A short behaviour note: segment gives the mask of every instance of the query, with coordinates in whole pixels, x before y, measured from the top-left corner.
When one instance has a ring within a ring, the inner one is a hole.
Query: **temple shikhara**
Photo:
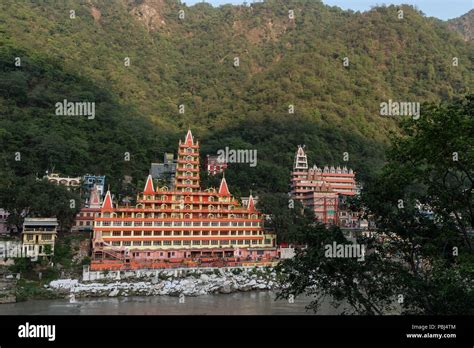
[[[309,168],[308,159],[303,146],[298,146],[294,162],[291,181],[291,190],[290,194],[291,198],[301,201],[303,205],[313,210],[317,219],[326,224],[334,224],[351,227],[356,227],[358,216],[359,215],[345,210],[341,211],[340,206],[341,198],[345,196],[354,196],[357,192],[357,188],[355,178],[355,174],[352,169],[348,169],[344,167],[325,166],[324,168],[320,168],[315,165]]]
[[[154,187],[152,176],[148,176],[143,192],[138,195],[135,207],[118,206],[113,203],[111,192],[107,192],[99,213],[95,219],[93,237],[93,259],[91,263],[91,270],[111,269],[165,268],[183,264],[194,266],[205,265],[220,266],[262,263],[270,261],[277,256],[276,235],[264,231],[262,215],[256,208],[253,196],[249,197],[247,204],[243,205],[231,195],[226,180],[222,178],[219,188],[201,189],[200,184],[200,169],[199,144],[189,130],[183,142],[180,139],[173,186]]]

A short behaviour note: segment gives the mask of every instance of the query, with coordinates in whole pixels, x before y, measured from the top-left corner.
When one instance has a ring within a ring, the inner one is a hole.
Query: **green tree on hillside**
[[[472,247],[473,235],[473,216],[474,140],[472,136],[474,129],[474,98],[470,96],[448,105],[432,105],[424,107],[420,120],[409,119],[403,122],[404,135],[394,140],[394,144],[388,154],[388,162],[379,176],[365,188],[362,197],[363,203],[374,217],[378,228],[374,238],[361,238],[357,241],[366,245],[369,251],[363,262],[348,258],[335,259],[324,257],[324,246],[333,242],[346,243],[345,239],[337,229],[331,231],[322,226],[308,228],[308,235],[300,241],[309,247],[299,251],[294,259],[283,262],[281,267],[290,285],[279,296],[285,297],[305,293],[316,297],[310,308],[317,309],[324,297],[328,296],[337,304],[349,305],[349,311],[366,314],[383,314],[397,309],[405,313],[444,314],[474,314],[474,255]]]
[[[37,180],[35,177],[29,176],[27,177],[17,177],[10,180],[8,186],[0,186],[0,204],[4,209],[10,213],[7,220],[8,223],[17,227],[18,231],[22,231],[22,224],[25,217],[56,217],[62,229],[67,230],[71,227],[75,217],[81,206],[81,201],[78,194],[67,190],[64,186],[50,183],[46,180]]]

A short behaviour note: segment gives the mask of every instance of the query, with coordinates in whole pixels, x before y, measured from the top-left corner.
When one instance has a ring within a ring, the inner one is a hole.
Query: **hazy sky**
[[[323,0],[324,3],[328,5],[340,7],[344,9],[351,9],[355,11],[362,11],[369,10],[371,6],[385,4],[409,4],[417,6],[419,10],[420,10],[428,16],[432,16],[444,20],[460,16],[472,9],[474,0],[392,0]],[[204,1],[214,5],[229,4],[240,4],[244,2],[244,0],[208,0]],[[182,2],[190,5],[203,1],[201,0],[182,0]],[[247,4],[253,2],[252,0],[247,0]]]

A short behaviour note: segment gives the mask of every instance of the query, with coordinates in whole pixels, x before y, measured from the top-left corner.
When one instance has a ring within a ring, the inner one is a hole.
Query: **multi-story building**
[[[329,167],[319,168],[315,165],[309,168],[307,156],[302,146],[298,146],[293,167],[290,196],[294,199],[300,200],[304,206],[308,207],[313,210],[317,219],[323,223],[334,224],[338,224],[340,215],[339,208],[340,195],[353,196],[357,191],[355,179],[355,174],[352,169],[331,166]]]
[[[178,153],[174,189],[164,186],[155,189],[151,174],[147,179],[143,192],[138,195],[136,207],[114,206],[110,191],[107,192],[100,211],[100,216],[95,219],[93,242],[93,258],[91,269],[98,269],[113,266],[116,261],[119,267],[130,265],[134,267],[166,267],[166,262],[202,262],[210,259],[233,262],[269,260],[277,256],[275,235],[264,230],[261,212],[256,209],[253,198],[249,197],[247,205],[243,206],[230,194],[226,180],[222,178],[219,189],[212,188],[200,189],[199,145],[189,130],[183,143],[180,139]]]
[[[58,222],[56,218],[25,218],[23,225],[22,237],[23,251],[24,255],[31,257],[42,256],[47,256],[47,251],[46,246],[49,246],[50,251],[49,255],[54,254],[54,245],[57,235]]]
[[[207,155],[204,164],[208,174],[211,175],[215,175],[221,173],[223,173],[228,166],[228,164],[217,156],[215,155]]]
[[[93,230],[94,222],[95,218],[99,215],[102,201],[101,196],[99,192],[99,188],[95,185],[90,192],[90,196],[86,204],[79,212],[76,216],[75,221],[75,225],[71,229],[72,232],[79,231],[90,232]]]

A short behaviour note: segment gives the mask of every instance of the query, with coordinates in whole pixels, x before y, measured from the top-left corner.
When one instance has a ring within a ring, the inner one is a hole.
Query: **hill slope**
[[[81,174],[84,170],[104,173],[113,179],[112,185],[117,187],[120,174],[133,174],[136,184],[140,185],[149,163],[161,158],[161,152],[175,150],[177,138],[190,126],[203,145],[203,153],[209,153],[225,147],[258,149],[258,165],[254,168],[244,165],[234,165],[228,174],[232,190],[265,189],[285,191],[296,145],[306,144],[312,159],[319,164],[346,164],[355,168],[364,179],[381,163],[388,133],[396,128],[396,120],[379,116],[379,103],[390,100],[421,102],[445,100],[468,92],[472,82],[472,45],[447,29],[444,23],[425,17],[410,7],[403,7],[404,19],[398,19],[398,7],[379,7],[365,13],[353,13],[329,7],[312,0],[291,1],[269,0],[249,6],[222,6],[218,8],[203,4],[187,7],[173,0],[64,1],[31,3],[6,0],[0,6],[0,48],[2,56],[0,71],[4,84],[0,91],[0,114],[9,121],[0,125],[0,134],[17,134],[14,143],[8,136],[0,138],[7,165],[23,176],[27,172],[41,172],[54,166],[56,170],[70,175]],[[99,108],[96,119],[86,127],[51,117],[54,103],[65,98],[100,100],[102,92],[108,95],[113,110]],[[11,163],[11,152],[30,147],[29,138],[36,138],[35,150],[29,150],[32,160],[28,167],[18,167],[19,163]],[[49,68],[27,72],[13,65],[18,50],[25,61],[36,59]],[[118,143],[122,144],[120,151],[140,152],[134,164],[120,162],[109,154]],[[53,97],[45,88],[58,73],[86,83],[71,83],[71,79],[59,80]],[[15,84],[21,84],[21,93],[15,96],[10,93]],[[342,163],[343,152],[350,153],[350,162]],[[452,57],[459,57],[458,67],[452,66]],[[19,113],[31,115],[28,119],[12,116]],[[16,133],[25,126],[31,134]],[[178,113],[179,105],[185,105],[185,114]],[[294,105],[295,114],[288,113],[289,105]],[[349,66],[342,65],[345,57],[349,58]],[[131,121],[136,127],[123,124]]]
[[[449,28],[460,33],[466,41],[474,41],[474,10],[472,10],[467,13],[457,18],[452,19],[447,22]]]

